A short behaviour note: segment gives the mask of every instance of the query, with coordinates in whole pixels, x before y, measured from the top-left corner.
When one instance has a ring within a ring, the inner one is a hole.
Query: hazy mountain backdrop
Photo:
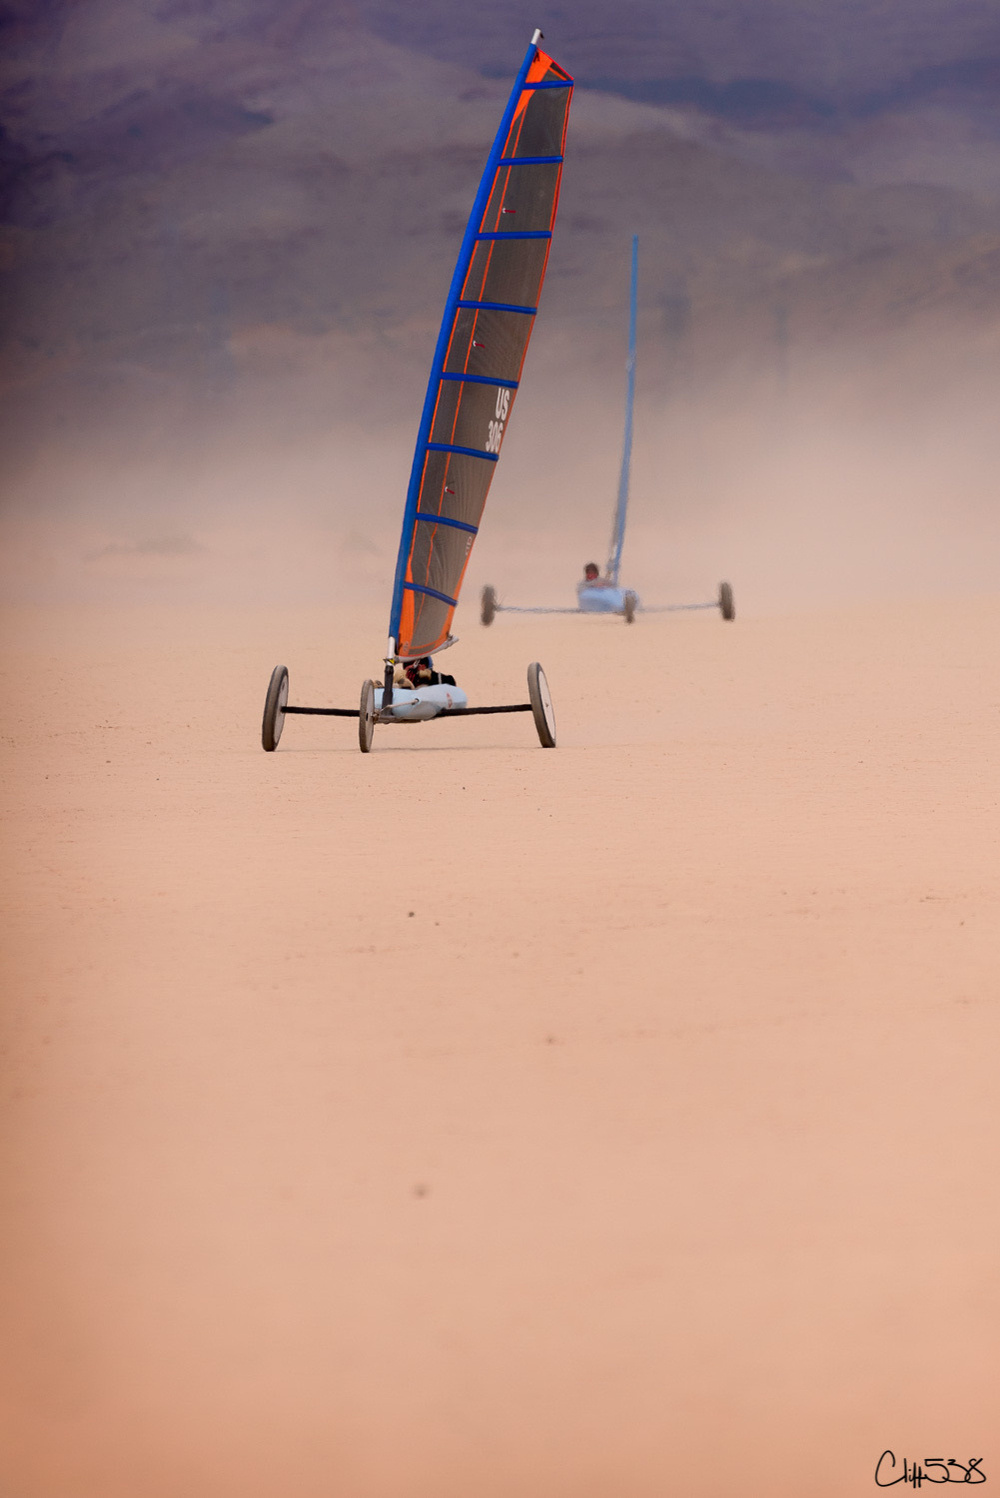
[[[648,468],[717,468],[702,499],[708,506],[812,430],[886,431],[906,449],[911,431],[926,445],[929,412],[947,435],[941,461],[972,462],[984,484],[994,456],[991,387],[1000,371],[1000,10],[994,0],[584,0],[571,4],[462,5],[445,0],[3,0],[3,137],[4,439],[15,490],[38,504],[66,496],[63,480],[32,488],[26,477],[72,465],[172,464],[224,461],[226,455],[322,452],[327,479],[294,479],[282,502],[311,486],[348,519],[361,482],[375,508],[400,490],[399,462],[412,437],[445,290],[486,149],[533,25],[542,25],[551,53],[578,78],[559,223],[515,431],[511,478],[571,472],[598,514],[617,461],[629,235],[641,233],[640,386]],[[333,432],[358,434],[365,460],[342,453],[342,484],[324,444]]]

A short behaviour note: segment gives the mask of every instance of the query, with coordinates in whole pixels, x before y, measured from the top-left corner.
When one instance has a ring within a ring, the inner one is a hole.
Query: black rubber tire
[[[489,585],[485,585],[482,591],[481,600],[481,621],[484,626],[490,626],[494,620],[497,609],[497,597],[495,589]]]
[[[359,746],[362,753],[367,753],[371,750],[374,733],[375,721],[375,703],[374,699],[375,685],[370,679],[363,683],[360,697],[358,727],[359,731]]]
[[[554,713],[545,675],[539,663],[535,662],[529,665],[527,673],[527,684],[534,722],[542,748],[556,747],[556,729]]]
[[[723,620],[730,621],[735,620],[735,609],[732,586],[724,580],[719,587],[718,604]]]
[[[633,591],[629,590],[624,593],[624,616],[626,624],[632,624],[635,619],[636,608],[638,601],[637,596]]]
[[[272,672],[266,696],[262,724],[262,746],[265,751],[272,752],[276,749],[281,736],[285,719],[284,708],[288,699],[288,672],[285,666],[277,665]]]

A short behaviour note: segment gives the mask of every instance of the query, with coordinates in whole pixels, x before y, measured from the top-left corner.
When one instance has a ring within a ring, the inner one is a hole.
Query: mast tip
[[[540,40],[544,39],[544,34],[540,29],[536,28],[531,39],[531,45],[536,46]]]

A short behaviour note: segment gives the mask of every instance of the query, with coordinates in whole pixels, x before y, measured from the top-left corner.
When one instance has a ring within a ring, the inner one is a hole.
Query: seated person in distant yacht
[[[593,589],[605,589],[614,588],[615,584],[610,580],[600,576],[598,565],[592,562],[585,565],[583,578],[577,585],[577,592]]]
[[[394,684],[399,687],[411,690],[433,685],[456,685],[455,677],[435,672],[431,657],[424,657],[417,660],[397,664],[394,674]]]
[[[636,595],[619,587],[612,579],[600,576],[597,564],[591,562],[585,565],[584,578],[577,584],[578,607],[583,612],[606,613],[623,613],[631,623],[638,601]]]

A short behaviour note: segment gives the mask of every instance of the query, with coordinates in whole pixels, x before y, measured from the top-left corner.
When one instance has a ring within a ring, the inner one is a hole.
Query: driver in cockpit
[[[455,677],[434,671],[432,660],[429,656],[403,663],[397,663],[394,674],[394,686],[412,690],[431,685],[456,685]]]
[[[615,584],[609,579],[600,576],[598,565],[592,562],[585,565],[583,578],[577,585],[578,593],[585,590],[614,588]]]

